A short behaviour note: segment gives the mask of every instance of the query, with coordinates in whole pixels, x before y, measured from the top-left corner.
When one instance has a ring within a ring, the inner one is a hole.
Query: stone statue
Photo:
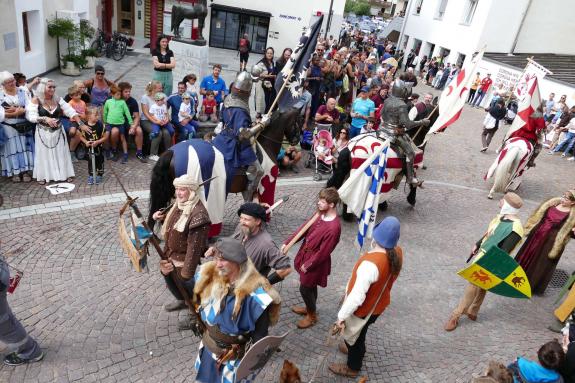
[[[188,19],[198,19],[199,38],[195,40],[190,40],[192,44],[200,46],[206,46],[206,41],[203,35],[203,31],[205,23],[205,19],[208,13],[207,0],[197,0],[195,4],[191,7],[174,6],[172,7],[171,30],[174,34],[176,40],[182,40],[179,31],[179,27],[183,20]]]

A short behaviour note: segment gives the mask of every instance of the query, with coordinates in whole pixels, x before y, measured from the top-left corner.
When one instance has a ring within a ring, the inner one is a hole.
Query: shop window
[[[470,25],[472,23],[475,11],[476,11],[477,5],[479,0],[467,0],[466,7],[465,5],[462,21],[462,23],[466,25]]]
[[[251,52],[263,54],[266,48],[269,25],[269,17],[259,16],[218,9],[212,9],[211,13],[210,32],[210,36],[209,43],[212,47],[237,50],[239,45],[239,41],[246,33],[251,43]]]
[[[32,47],[31,46],[30,39],[30,35],[28,21],[28,12],[23,12],[22,15],[23,36],[24,47],[24,51],[27,52],[31,51]]]

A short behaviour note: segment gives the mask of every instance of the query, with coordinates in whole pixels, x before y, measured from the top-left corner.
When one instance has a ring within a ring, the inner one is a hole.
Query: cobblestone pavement
[[[26,271],[20,287],[9,299],[15,314],[46,351],[46,358],[40,363],[18,367],[0,366],[0,382],[194,382],[193,366],[198,342],[189,331],[179,332],[175,326],[184,313],[166,313],[161,305],[172,300],[159,275],[155,254],[151,255],[149,273],[133,272],[117,240],[116,218],[121,199],[119,187],[108,171],[102,186],[86,186],[86,163],[78,163],[76,189],[71,193],[55,197],[36,184],[13,184],[5,180],[0,181],[0,190],[5,204],[0,211],[0,232],[2,251],[13,265]],[[418,174],[426,181],[415,208],[408,207],[403,189],[393,193],[387,213],[395,215],[402,221],[401,243],[405,254],[404,269],[393,290],[391,305],[370,329],[363,372],[374,382],[467,382],[473,373],[481,372],[489,359],[495,359],[507,363],[520,354],[533,358],[539,345],[555,337],[547,328],[558,289],[550,288],[546,295],[526,300],[513,300],[489,294],[476,323],[464,319],[454,333],[445,333],[442,326],[464,291],[465,283],[455,272],[463,266],[469,250],[498,209],[497,202],[486,199],[489,188],[481,178],[495,156],[493,147],[485,154],[479,153],[482,111],[466,107],[460,120],[444,134],[431,138],[426,155],[428,169]],[[292,275],[278,287],[283,299],[280,323],[270,332],[278,334],[290,331],[286,343],[261,374],[258,382],[276,382],[284,359],[289,359],[299,366],[305,382],[317,372],[315,382],[352,382],[330,375],[322,361],[344,361],[343,356],[332,347],[326,347],[327,331],[336,316],[337,305],[358,252],[353,243],[356,232],[356,224],[344,223],[341,242],[333,255],[332,273],[327,288],[319,291],[319,323],[311,329],[299,330],[294,326],[297,318],[288,308],[300,302],[297,277]],[[311,173],[307,171],[296,175],[286,172],[280,179],[277,194],[293,196],[274,216],[268,229],[279,243],[303,221],[313,213],[315,197],[323,184],[311,181]],[[528,171],[518,192],[527,202],[520,216],[525,219],[540,201],[573,186],[573,164],[559,158],[541,155],[536,168]],[[151,165],[131,160],[127,165],[113,164],[121,173],[129,190],[146,197]],[[230,196],[226,204],[225,232],[229,234],[237,222],[236,210],[241,203],[239,196]],[[574,270],[573,245],[569,245],[558,267],[570,273]],[[139,73],[135,70],[125,75],[129,82]],[[503,136],[500,130],[494,140],[494,145]]]

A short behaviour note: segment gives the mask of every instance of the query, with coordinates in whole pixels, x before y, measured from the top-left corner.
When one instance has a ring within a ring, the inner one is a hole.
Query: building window
[[[22,15],[23,36],[24,44],[24,51],[27,52],[31,51],[30,36],[28,22],[28,12],[23,12]]]
[[[466,25],[470,25],[472,22],[477,5],[479,0],[467,0],[467,3],[464,9],[462,23]]]
[[[421,12],[423,1],[424,0],[416,0],[415,5],[414,13],[415,15],[419,15]]]
[[[437,9],[437,14],[436,12],[435,18],[441,20],[443,17],[445,13],[448,1],[449,0],[440,0],[439,5]]]

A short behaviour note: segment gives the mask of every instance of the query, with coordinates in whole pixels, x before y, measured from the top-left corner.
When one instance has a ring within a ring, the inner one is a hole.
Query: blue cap
[[[373,233],[373,238],[377,244],[384,248],[389,249],[393,248],[396,246],[400,236],[400,223],[398,219],[393,216],[389,216],[383,220],[374,228]]]
[[[368,93],[370,90],[370,88],[366,86],[362,87],[360,90],[360,92],[363,92]]]

